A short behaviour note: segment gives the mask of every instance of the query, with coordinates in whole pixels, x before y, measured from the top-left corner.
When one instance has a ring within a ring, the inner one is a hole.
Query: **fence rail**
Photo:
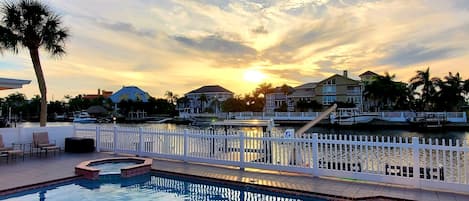
[[[454,123],[466,123],[467,121],[466,112],[413,112],[407,111],[409,112],[368,112],[363,114],[372,114],[377,115],[377,119],[388,121],[397,122],[407,122],[410,118],[424,116],[433,115],[438,116],[442,116],[446,121]],[[304,121],[311,120],[319,116],[319,112],[229,112],[227,118],[244,119],[256,119],[271,120],[269,119],[278,120],[300,120]]]
[[[149,128],[99,127],[85,128],[75,127],[75,135],[82,137],[90,137],[95,139],[97,151],[110,151],[118,153],[135,154],[143,156],[158,157],[187,161],[236,166],[242,168],[256,168],[281,171],[287,171],[311,174],[315,176],[324,176],[341,177],[413,186],[419,188],[434,188],[469,192],[469,147],[466,141],[452,140],[381,136],[362,136],[319,134],[305,134],[298,138],[284,138],[282,133],[268,132],[247,132],[231,130],[191,130],[187,129],[171,130],[164,130]]]

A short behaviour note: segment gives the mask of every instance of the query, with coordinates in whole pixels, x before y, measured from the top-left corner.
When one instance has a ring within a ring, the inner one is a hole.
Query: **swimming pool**
[[[208,182],[200,180],[182,178],[155,173],[153,173],[125,179],[117,175],[102,175],[99,180],[91,180],[79,179],[69,182],[5,196],[0,196],[0,200],[13,201],[60,201],[64,200],[71,201],[93,201],[97,200],[104,201],[153,201],[192,200],[196,201],[203,200],[241,200],[271,200],[294,201],[300,200],[317,201],[321,201],[326,200],[319,198],[285,194],[259,190],[246,186],[233,186],[224,184]]]

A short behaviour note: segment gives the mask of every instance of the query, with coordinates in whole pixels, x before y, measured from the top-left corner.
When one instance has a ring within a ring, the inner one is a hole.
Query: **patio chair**
[[[45,151],[45,155],[47,156],[48,152],[53,151],[54,151],[54,156],[56,151],[60,152],[60,147],[56,145],[55,140],[53,144],[49,141],[48,132],[33,132],[33,148],[39,149],[38,155],[39,154],[41,157],[42,152]]]
[[[9,159],[16,159],[18,155],[22,155],[23,157],[23,162],[24,160],[24,155],[23,150],[19,149],[16,149],[12,147],[5,147],[5,145],[3,141],[3,137],[0,133],[0,157],[5,157],[8,164]]]

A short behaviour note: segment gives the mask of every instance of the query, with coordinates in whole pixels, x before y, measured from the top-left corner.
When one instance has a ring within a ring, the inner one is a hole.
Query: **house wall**
[[[225,101],[230,98],[234,98],[232,93],[222,92],[206,92],[208,93],[203,93],[204,94],[207,98],[207,102],[203,103],[201,103],[200,98],[202,94],[202,93],[193,93],[186,94],[186,96],[189,100],[189,108],[191,113],[200,113],[206,110],[207,108],[214,107],[216,113],[222,111],[220,110],[221,106],[221,102]],[[213,106],[213,101],[218,100],[220,104],[217,107]]]
[[[266,101],[265,108],[265,112],[273,112],[278,108],[284,103],[285,103],[287,99],[286,95],[282,92],[278,93],[270,93],[266,95]]]
[[[359,81],[352,80],[339,75],[335,75],[320,82],[315,89],[315,93],[316,95],[313,99],[326,106],[330,105],[335,102],[351,102],[356,103],[357,107],[361,108],[362,102],[362,87]]]

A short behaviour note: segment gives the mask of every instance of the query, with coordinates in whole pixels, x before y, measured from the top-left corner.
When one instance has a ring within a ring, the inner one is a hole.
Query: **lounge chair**
[[[47,157],[48,152],[53,151],[55,156],[55,152],[58,151],[60,152],[60,147],[55,145],[55,140],[53,144],[49,141],[48,132],[33,132],[33,148],[39,149],[39,152],[38,152],[40,156],[44,150]]]
[[[5,147],[5,145],[3,141],[3,137],[0,133],[0,157],[5,157],[8,164],[9,159],[16,159],[18,155],[22,155],[24,162],[24,154],[23,150],[19,149],[16,149],[12,147]]]

